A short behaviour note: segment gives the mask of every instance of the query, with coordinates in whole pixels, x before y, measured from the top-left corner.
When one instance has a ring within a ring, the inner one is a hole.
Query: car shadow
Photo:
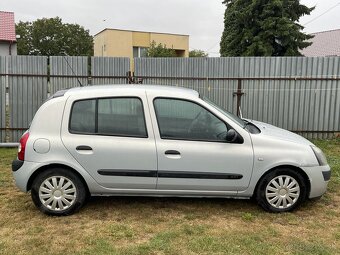
[[[86,210],[111,211],[131,213],[140,212],[148,213],[149,212],[158,214],[166,212],[175,211],[178,213],[190,214],[198,212],[200,213],[205,212],[214,213],[226,211],[231,212],[263,211],[262,210],[253,199],[239,199],[217,198],[168,197],[152,197],[130,196],[111,196],[109,197],[93,197],[89,198],[84,208]]]

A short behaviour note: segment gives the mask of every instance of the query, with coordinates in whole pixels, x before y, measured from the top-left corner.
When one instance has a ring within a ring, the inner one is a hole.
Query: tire
[[[87,195],[86,189],[83,183],[76,174],[69,170],[61,168],[51,168],[40,173],[33,181],[31,191],[31,197],[36,207],[45,214],[57,216],[63,216],[70,215],[78,211],[85,203]]]
[[[305,179],[300,173],[295,170],[287,168],[280,168],[272,171],[264,175],[259,182],[257,188],[255,197],[259,205],[266,211],[278,213],[291,211],[295,209],[299,206],[306,200],[307,194],[307,184]]]

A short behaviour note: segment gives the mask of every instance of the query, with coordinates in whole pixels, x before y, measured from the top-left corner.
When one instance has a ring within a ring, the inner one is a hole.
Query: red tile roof
[[[313,33],[314,37],[310,40],[313,44],[310,46],[302,50],[302,54],[308,57],[309,56],[340,56],[340,29],[336,29],[336,30],[325,31],[321,32]]]
[[[8,12],[0,11],[0,41],[16,41],[15,25],[14,14],[13,12]]]

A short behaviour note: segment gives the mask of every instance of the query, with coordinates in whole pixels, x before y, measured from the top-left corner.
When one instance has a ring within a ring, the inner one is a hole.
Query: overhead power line
[[[311,23],[316,20],[322,16],[335,8],[339,5],[340,5],[340,2],[337,3],[337,4],[331,7],[324,12],[319,15],[311,20],[307,22],[304,24],[302,25],[304,26]]]
[[[219,41],[218,40],[215,44],[214,42],[214,45],[207,49],[206,52],[208,52],[214,48],[218,45]]]

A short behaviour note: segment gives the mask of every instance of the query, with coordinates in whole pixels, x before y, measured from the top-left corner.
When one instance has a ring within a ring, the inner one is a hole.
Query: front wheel
[[[82,182],[77,175],[69,170],[61,168],[55,168],[53,169],[49,169],[39,174],[33,181],[31,192],[32,199],[35,205],[44,213],[51,215],[69,215],[79,210],[85,202],[86,198],[86,190]]]
[[[307,187],[306,182],[302,175],[298,172],[294,170],[290,169],[275,169],[264,176],[260,181],[257,188],[256,193],[256,199],[260,206],[266,210],[272,212],[285,212],[294,210],[297,207],[306,199],[307,191]]]

